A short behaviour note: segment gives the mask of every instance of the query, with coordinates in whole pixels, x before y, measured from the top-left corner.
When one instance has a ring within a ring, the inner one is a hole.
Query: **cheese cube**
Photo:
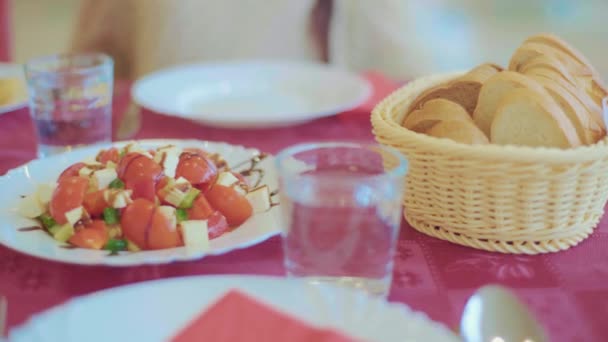
[[[42,206],[47,206],[50,201],[52,197],[52,195],[56,187],[56,183],[42,183],[44,184],[39,184],[37,188],[37,192],[36,192],[38,200]]]
[[[132,153],[137,153],[141,154],[150,158],[152,158],[152,156],[149,152],[144,149],[136,142],[134,142],[127,144],[124,148],[124,150],[125,154]]]
[[[91,157],[93,156],[89,157],[88,157],[83,160],[83,163],[87,165],[88,166],[101,166],[102,164],[96,160],[96,157]]]
[[[249,192],[246,196],[253,209],[253,213],[261,213],[267,211],[271,208],[270,193],[267,185],[255,189]]]
[[[133,190],[113,189],[108,189],[104,191],[104,198],[107,203],[111,206],[116,209],[124,208],[125,207],[132,202],[131,195]]]
[[[184,199],[186,195],[186,194],[175,188],[172,188],[167,194],[165,198],[163,199],[168,203],[169,203],[176,207],[180,205],[180,204]]]
[[[183,177],[179,177],[179,178],[175,180],[175,184],[190,184],[188,180]]]
[[[174,179],[175,175],[176,169],[178,165],[180,156],[182,152],[181,148],[174,146],[169,146],[158,149],[156,154],[153,160],[158,163],[163,167],[165,175],[166,175]]]
[[[97,183],[97,189],[103,189],[108,187],[110,183],[118,177],[116,171],[113,169],[102,169],[93,173],[93,178],[96,185]]]
[[[65,216],[70,225],[74,226],[78,221],[82,219],[84,213],[84,209],[82,206],[75,208],[65,213]]]
[[[218,178],[216,184],[222,185],[224,186],[231,187],[231,186],[239,181],[237,177],[235,176],[230,172],[224,171],[226,172],[221,172],[218,176]]]
[[[79,171],[79,176],[86,177],[88,177],[92,175],[92,174],[96,171],[86,166],[84,167],[82,167]]]
[[[35,218],[39,216],[45,212],[45,208],[39,201],[36,195],[32,194],[25,197],[21,200],[18,207],[17,212],[21,215],[28,218]]]
[[[209,249],[208,227],[207,220],[188,220],[180,222],[180,228],[184,242],[186,248],[198,251],[205,251]]]
[[[169,220],[170,220],[171,226],[174,227],[177,225],[176,209],[174,207],[170,206],[163,206],[165,205],[157,207],[157,211],[158,211]]]

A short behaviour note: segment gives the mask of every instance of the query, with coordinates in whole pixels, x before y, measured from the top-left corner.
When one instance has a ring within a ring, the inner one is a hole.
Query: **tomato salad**
[[[55,184],[40,184],[37,192],[24,198],[20,208],[21,215],[38,220],[40,224],[54,239],[78,247],[92,249],[106,249],[113,252],[163,249],[183,246],[204,249],[208,248],[209,241],[240,226],[254,214],[268,210],[271,206],[268,187],[264,185],[251,190],[246,179],[239,173],[230,171],[221,156],[198,149],[184,149],[171,145],[151,150],[142,149],[137,143],[131,143],[122,148],[103,149],[93,160],[73,164],[63,171]]]

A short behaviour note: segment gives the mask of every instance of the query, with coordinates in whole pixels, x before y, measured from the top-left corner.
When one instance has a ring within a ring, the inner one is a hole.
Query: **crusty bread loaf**
[[[488,136],[490,136],[492,122],[500,101],[510,90],[518,88],[526,88],[541,93],[545,93],[544,89],[536,81],[516,72],[510,71],[504,71],[495,75],[486,81],[480,91],[479,95],[478,104],[473,114],[473,119],[476,125]]]
[[[480,88],[487,79],[499,71],[491,64],[482,64],[464,75],[449,82],[428,89],[418,96],[412,103],[407,110],[408,113],[421,108],[427,101],[438,98],[446,99],[458,103],[471,115],[475,109]]]
[[[428,135],[441,138],[447,138],[461,143],[472,144],[488,144],[489,141],[486,135],[471,121],[457,120],[459,121],[442,121],[436,124],[426,131]]]
[[[545,88],[564,112],[573,124],[582,143],[587,144],[592,144],[598,141],[599,138],[605,134],[604,130],[592,119],[591,115],[579,99],[578,99],[559,83],[551,81],[546,78],[538,76],[531,76],[535,79]]]
[[[421,109],[415,110],[406,116],[402,125],[410,130],[421,133],[424,132],[440,121],[466,121],[473,122],[470,116],[462,106],[452,101],[440,98],[427,101]]]
[[[498,106],[491,128],[491,142],[496,144],[541,147],[568,148],[579,146],[581,142],[572,123],[563,111],[551,98],[525,88],[513,89],[503,97]]]
[[[554,70],[542,68],[532,68],[526,71],[526,75],[530,76],[546,78],[552,82],[558,83],[561,87],[565,89],[582,103],[597,126],[601,128],[604,135],[606,132],[606,124],[604,121],[601,106],[596,103],[586,91],[577,87],[564,79],[562,74],[559,73]]]

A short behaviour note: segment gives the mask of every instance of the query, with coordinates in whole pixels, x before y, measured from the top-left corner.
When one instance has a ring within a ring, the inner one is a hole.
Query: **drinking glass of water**
[[[282,236],[285,266],[289,277],[302,277],[312,283],[329,283],[340,286],[361,289],[373,295],[385,297],[388,293],[392,278],[393,260],[402,214],[402,198],[407,162],[399,152],[391,148],[378,145],[346,142],[325,142],[297,145],[286,149],[279,153],[276,160],[280,183],[283,231]]]
[[[81,146],[107,142],[111,141],[111,115],[113,84],[113,61],[110,57],[103,54],[70,54],[41,57],[28,61],[25,65],[25,73],[28,86],[30,114],[33,120],[38,140],[38,156],[42,157]]]

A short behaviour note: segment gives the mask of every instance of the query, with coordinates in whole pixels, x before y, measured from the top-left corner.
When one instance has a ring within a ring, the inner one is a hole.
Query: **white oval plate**
[[[235,62],[185,65],[159,71],[146,76],[135,83],[132,92],[135,103],[159,113],[185,118],[211,126],[230,128],[268,128],[295,124],[326,116],[330,116],[353,108],[364,102],[371,94],[371,87],[366,80],[349,72],[326,65],[312,63],[294,62],[252,61],[248,62]]]
[[[17,98],[11,103],[4,105],[0,106],[0,114],[6,113],[27,106],[27,92],[25,89],[25,78],[23,68],[23,66],[19,64],[4,63],[0,63],[0,78],[18,78],[22,80],[23,84],[23,94]]]
[[[133,253],[124,252],[116,256],[109,256],[107,251],[62,248],[60,244],[42,231],[21,232],[17,228],[35,225],[35,221],[19,216],[16,211],[21,196],[34,192],[38,183],[55,181],[63,170],[70,165],[96,155],[100,148],[108,148],[103,146],[88,147],[42,159],[38,159],[18,168],[11,170],[0,178],[0,216],[0,243],[10,248],[26,254],[45,259],[62,262],[88,265],[131,266],[145,264],[161,264],[175,261],[194,260],[204,256],[221,254],[235,249],[248,247],[263,241],[279,233],[278,210],[276,206],[267,212],[255,215],[237,229],[210,241],[210,249],[206,252],[194,252],[183,247]],[[208,151],[220,153],[230,165],[248,160],[260,151],[222,143],[193,140],[140,140],[139,142],[144,148],[151,148],[171,144],[184,147],[197,147]],[[278,183],[272,157],[268,157],[257,165],[265,171],[264,184],[268,185],[272,191],[278,187]],[[112,145],[119,146],[126,144],[123,142]]]
[[[334,328],[362,341],[384,342],[429,341],[459,341],[445,326],[428,319],[423,313],[414,312],[403,304],[389,303],[377,298],[371,298],[363,293],[329,286],[310,285],[300,281],[279,278],[242,276],[198,276],[148,282],[120,287],[77,298],[34,317],[23,325],[12,330],[9,340],[14,342],[29,341],[95,342],[116,341],[167,341],[210,305],[231,289],[238,289],[282,311],[292,315],[314,326]],[[250,341],[256,341],[253,335]]]

